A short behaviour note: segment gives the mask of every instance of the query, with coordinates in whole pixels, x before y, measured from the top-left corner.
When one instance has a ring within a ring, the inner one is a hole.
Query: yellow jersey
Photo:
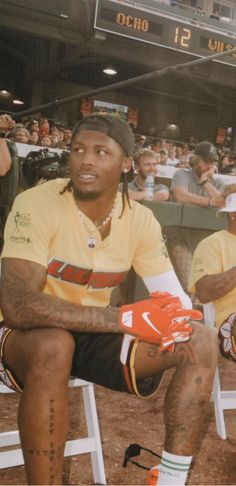
[[[142,277],[159,275],[172,269],[162,236],[160,226],[150,210],[135,201],[131,201],[131,210],[126,203],[124,214],[120,217],[122,210],[122,202],[121,193],[117,194],[117,203],[112,217],[110,234],[103,241],[98,230],[96,234],[97,245],[92,249],[88,247],[88,233],[82,220],[71,192],[60,194],[69,180],[65,179],[57,179],[27,190],[16,197],[5,227],[4,240],[4,245],[1,257],[8,257],[24,259],[40,264],[47,269],[47,277],[44,292],[82,305],[105,306],[109,305],[112,289],[124,280],[132,265],[136,273]],[[83,215],[86,226],[92,231],[97,230],[92,221]]]
[[[195,293],[195,285],[197,281],[204,276],[224,272],[236,265],[236,236],[226,230],[222,230],[217,232],[216,232],[201,241],[198,245],[194,253],[191,272],[190,275],[189,288],[190,292]],[[236,288],[235,288],[221,298],[214,301],[214,303],[216,314],[216,324],[218,328],[224,320],[232,313],[236,311]]]

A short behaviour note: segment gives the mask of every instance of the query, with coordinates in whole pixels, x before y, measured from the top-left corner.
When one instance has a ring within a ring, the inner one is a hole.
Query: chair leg
[[[215,373],[215,377],[214,379],[212,397],[214,402],[214,406],[216,425],[217,432],[220,437],[225,440],[227,437],[225,422],[224,415],[224,409],[222,403],[222,395],[220,381],[219,373],[219,369],[218,366]]]
[[[101,484],[106,485],[106,478],[102,450],[100,433],[97,414],[96,404],[93,384],[88,384],[90,385],[82,387],[85,409],[85,413],[88,432],[88,437],[94,437],[95,443],[96,444],[95,451],[91,452],[91,458],[93,474],[94,482]]]

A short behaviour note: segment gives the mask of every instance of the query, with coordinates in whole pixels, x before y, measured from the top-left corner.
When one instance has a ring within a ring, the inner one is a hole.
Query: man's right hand
[[[200,182],[202,183],[208,181],[215,173],[215,167],[213,164],[210,168],[203,172],[202,173],[200,177]]]
[[[150,299],[137,302],[133,304],[122,306],[120,310],[119,324],[123,332],[133,335],[143,340],[161,345],[160,351],[167,349],[173,351],[175,342],[184,342],[189,340],[192,328],[187,321],[191,318],[198,320],[202,319],[202,314],[200,311],[183,309],[180,299],[166,292],[153,292]]]
[[[4,115],[0,115],[0,131],[2,132],[6,132],[10,130],[14,127],[15,123],[13,119],[8,115],[6,114],[2,114]]]

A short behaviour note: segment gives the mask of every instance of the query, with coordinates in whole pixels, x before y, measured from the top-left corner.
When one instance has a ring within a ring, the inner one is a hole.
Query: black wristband
[[[0,130],[0,138],[4,138],[5,140],[6,136],[6,132],[1,132]]]

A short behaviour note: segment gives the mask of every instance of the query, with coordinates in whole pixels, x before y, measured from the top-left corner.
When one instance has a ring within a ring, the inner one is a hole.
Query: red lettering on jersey
[[[64,281],[80,285],[87,285],[91,288],[96,289],[102,289],[116,286],[124,280],[128,272],[126,271],[120,272],[114,273],[116,272],[94,272],[90,269],[86,269],[75,266],[58,259],[52,258],[48,263],[48,276]]]
[[[62,269],[62,270],[60,274],[61,279],[66,281],[83,285],[86,285],[89,281],[90,276],[92,272],[92,270],[84,269],[68,264]]]
[[[101,273],[103,272],[92,273],[89,282],[89,287],[96,289],[100,289],[110,287],[114,287],[118,285],[119,283],[123,282],[127,274],[127,270],[123,272],[111,273]]]
[[[48,262],[48,269],[47,271],[48,275],[49,275],[55,278],[60,278],[60,271],[63,267],[65,264],[65,262],[53,258],[53,259]]]

